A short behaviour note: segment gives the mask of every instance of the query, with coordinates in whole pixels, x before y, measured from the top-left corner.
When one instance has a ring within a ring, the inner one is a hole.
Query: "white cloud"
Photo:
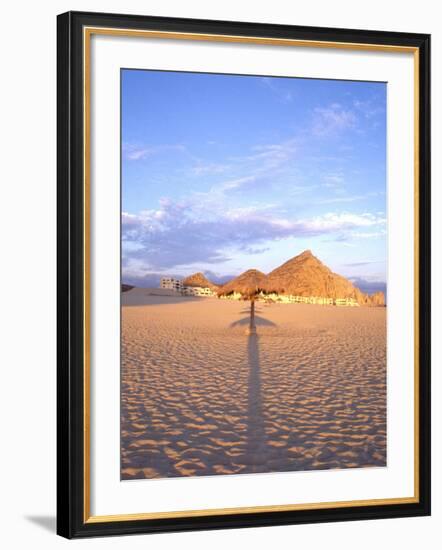
[[[356,126],[357,118],[355,114],[352,110],[346,109],[336,102],[326,107],[318,107],[314,109],[312,128],[313,135],[320,136],[325,136],[339,132],[346,129],[353,128]]]
[[[344,183],[344,178],[342,173],[334,173],[330,174],[325,174],[322,179],[327,183],[323,184],[327,187],[334,187],[338,186],[343,183]]]
[[[216,174],[220,174],[224,173],[230,169],[231,165],[227,164],[215,163],[206,163],[202,161],[198,161],[196,165],[192,169],[192,173],[197,176],[202,176]]]
[[[186,150],[184,146],[179,144],[175,145],[163,145],[151,147],[147,146],[142,146],[131,144],[123,144],[122,151],[124,158],[130,161],[134,161],[143,160],[154,155],[167,151],[174,151],[183,152]]]
[[[376,226],[385,224],[386,220],[384,217],[378,216],[371,213],[355,214],[349,213],[329,213],[315,218],[314,218],[308,222],[309,227],[313,230],[315,229],[322,230],[326,232],[330,232],[355,229],[355,228]]]
[[[234,179],[228,180],[219,185],[217,188],[220,192],[229,191],[242,188],[247,184],[254,182],[256,179],[256,175],[249,175],[251,176],[246,176]]]
[[[260,82],[274,94],[277,98],[277,99],[283,103],[290,103],[293,98],[292,92],[281,86],[281,85],[277,78],[273,77],[261,77]]]
[[[227,261],[231,252],[235,249],[244,253],[252,253],[269,242],[289,238],[307,238],[325,235],[331,236],[338,235],[344,241],[358,231],[362,235],[365,228],[373,228],[373,232],[381,229],[385,223],[385,218],[368,213],[359,214],[345,213],[331,213],[311,218],[294,220],[283,217],[271,206],[264,208],[257,206],[227,208],[223,205],[210,209],[192,202],[178,203],[164,199],[158,209],[141,212],[138,216],[124,215],[122,227],[123,257],[127,261],[131,259],[142,260],[147,269],[163,270],[197,263],[214,264]],[[128,248],[125,243],[132,243]]]
[[[367,119],[371,119],[377,117],[381,115],[385,115],[385,106],[379,103],[375,98],[372,98],[364,101],[358,100],[354,100],[353,103],[354,108],[358,110],[361,114],[363,116]]]
[[[293,138],[277,143],[263,144],[254,146],[250,149],[250,153],[242,156],[235,157],[231,157],[232,169],[241,174],[255,175],[261,177],[271,174],[273,175],[276,169],[281,169],[287,165],[293,159],[297,152],[297,139]]]
[[[354,238],[370,239],[383,237],[387,234],[385,230],[380,230],[382,231],[368,232],[362,232],[364,233],[358,232],[354,232],[353,235]]]

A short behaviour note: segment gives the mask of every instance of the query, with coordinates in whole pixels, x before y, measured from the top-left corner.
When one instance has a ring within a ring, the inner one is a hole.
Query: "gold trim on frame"
[[[288,39],[195,33],[106,28],[107,27],[85,27],[83,31],[84,41],[83,58],[84,64],[84,218],[84,394],[84,522],[88,524],[107,522],[216,516],[220,515],[344,508],[358,506],[374,506],[400,504],[410,504],[419,502],[419,207],[419,49],[415,47],[388,45]],[[91,515],[90,452],[91,445],[90,418],[90,247],[90,172],[91,168],[90,147],[90,105],[91,95],[90,82],[91,52],[90,45],[93,34],[99,35],[220,42],[225,42],[292,47],[326,48],[397,53],[413,53],[414,63],[414,351],[414,495],[410,497],[278,505],[160,512],[95,516]]]
[[[87,518],[86,523],[93,523],[158,519],[189,517],[200,517],[218,515],[243,514],[265,512],[279,512],[339,508],[343,508],[353,506],[375,506],[377,505],[414,503],[418,501],[413,497],[407,498],[361,500],[332,502],[280,505],[226,508],[217,509],[176,511],[168,512],[146,513],[116,515],[94,516]]]

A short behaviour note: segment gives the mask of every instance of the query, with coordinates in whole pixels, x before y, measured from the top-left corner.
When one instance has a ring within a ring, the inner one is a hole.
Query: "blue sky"
[[[379,83],[129,70],[122,70],[122,281],[143,286],[155,285],[161,273],[182,276],[201,270],[216,280],[222,280],[250,268],[268,272],[290,258],[308,248],[334,271],[352,279],[367,289],[378,289],[386,280],[386,84]]]

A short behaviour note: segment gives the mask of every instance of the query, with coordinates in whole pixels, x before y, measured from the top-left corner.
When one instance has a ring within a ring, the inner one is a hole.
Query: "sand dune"
[[[297,304],[257,304],[257,335],[246,336],[244,330],[248,317],[248,303],[205,298],[151,295],[146,291],[134,289],[122,295],[122,405],[121,439],[122,479],[187,476],[381,466],[386,466],[386,308],[343,308]]]

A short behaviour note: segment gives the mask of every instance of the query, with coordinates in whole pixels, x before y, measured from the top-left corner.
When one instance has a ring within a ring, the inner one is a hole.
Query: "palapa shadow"
[[[247,418],[245,462],[248,466],[247,473],[253,473],[265,471],[266,459],[266,440],[263,411],[263,404],[261,374],[259,342],[259,336],[255,331],[247,332],[247,358],[249,370],[248,384]],[[254,325],[259,326],[277,327],[275,323],[263,317],[254,315]],[[230,329],[239,326],[250,326],[250,315],[247,316],[230,324]],[[241,312],[249,313],[248,309]]]
[[[260,316],[255,316],[255,325],[260,326],[278,326],[273,322]],[[244,326],[249,325],[250,321],[248,316],[237,321],[233,322],[229,325],[231,329],[237,326]]]
[[[247,348],[249,369],[248,386],[247,434],[246,455],[246,462],[250,467],[250,472],[257,472],[261,471],[265,462],[265,446],[266,448],[262,398],[262,388],[260,366],[259,337],[256,333],[248,334]]]

